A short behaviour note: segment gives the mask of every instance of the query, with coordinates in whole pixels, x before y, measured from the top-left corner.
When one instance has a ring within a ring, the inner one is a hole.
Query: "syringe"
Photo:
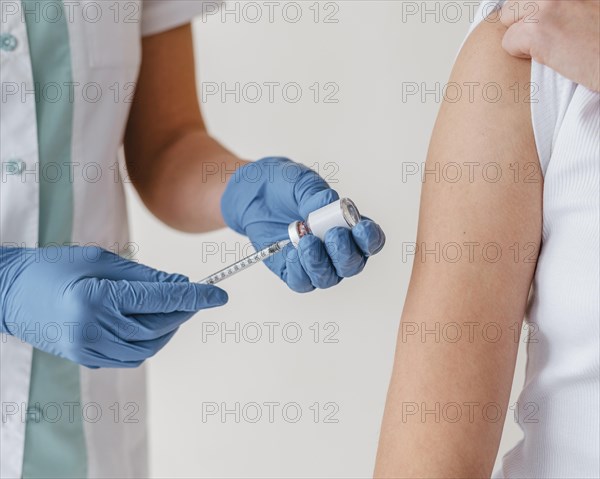
[[[342,198],[320,209],[310,213],[306,221],[296,221],[290,224],[288,228],[289,239],[279,241],[227,267],[200,281],[200,283],[214,285],[248,268],[253,265],[261,262],[279,252],[290,243],[297,247],[301,237],[311,233],[324,241],[326,232],[335,227],[351,229],[362,219],[354,202],[347,198]]]
[[[246,257],[239,261],[200,281],[201,284],[214,285],[234,275],[239,272],[244,270],[257,263],[261,262],[279,252],[282,251],[285,246],[291,242],[290,240],[283,240]]]

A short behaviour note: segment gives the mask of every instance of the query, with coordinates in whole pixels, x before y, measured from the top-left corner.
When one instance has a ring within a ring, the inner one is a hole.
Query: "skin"
[[[503,46],[508,53],[518,57],[532,59],[555,70],[567,78],[596,92],[600,91],[600,0],[554,0],[550,1],[510,0],[503,6],[500,19],[508,29],[503,39]]]
[[[190,233],[199,233],[221,228],[225,226],[221,213],[220,202],[227,180],[236,169],[246,163],[230,152],[208,134],[200,109],[197,95],[192,32],[191,25],[187,25],[144,38],[141,70],[124,140],[127,166],[130,177],[144,204],[160,219],[173,228]]]
[[[530,105],[521,94],[517,102],[511,88],[517,81],[521,87],[530,81],[530,61],[510,57],[500,46],[506,29],[501,23],[484,22],[467,41],[456,63],[451,80],[461,85],[471,82],[500,84],[503,95],[499,102],[485,101],[480,88],[471,101],[465,89],[461,101],[443,103],[434,131],[427,160],[427,169],[434,170],[437,163],[441,171],[451,163],[478,162],[472,182],[466,166],[459,181],[444,181],[455,176],[450,170],[437,181],[433,175],[428,175],[423,186],[417,244],[422,247],[415,257],[409,289],[402,316],[393,371],[382,427],[374,477],[399,478],[457,478],[490,477],[497,452],[507,409],[518,349],[518,338],[536,265],[542,230],[542,182],[530,117]],[[463,247],[461,259],[455,262],[456,249],[448,249],[437,262],[433,254],[421,255],[423,249],[432,250],[437,242],[441,249],[450,242],[476,242],[482,245],[495,243],[503,249],[501,259],[493,262],[497,250],[491,250],[484,256],[482,246],[474,248],[471,260],[468,247]],[[497,182],[485,181],[481,170],[487,163],[498,163],[503,177]],[[423,330],[434,331],[437,327],[441,335],[420,335]],[[437,404],[440,412],[421,415],[424,409],[435,410]],[[510,246],[518,242],[518,261]],[[514,172],[517,167],[521,174],[516,182]],[[533,173],[525,180],[524,172]]]

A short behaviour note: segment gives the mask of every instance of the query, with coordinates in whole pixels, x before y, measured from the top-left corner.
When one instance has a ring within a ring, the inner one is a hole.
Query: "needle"
[[[282,251],[285,246],[290,243],[290,240],[281,240],[255,253],[250,255],[231,265],[215,273],[198,282],[201,284],[205,284],[214,285],[246,269],[255,264],[259,263],[281,251]]]

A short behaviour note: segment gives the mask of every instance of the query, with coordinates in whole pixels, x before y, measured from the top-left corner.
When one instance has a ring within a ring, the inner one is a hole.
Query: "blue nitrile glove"
[[[310,213],[339,199],[338,195],[317,173],[302,165],[283,158],[267,158],[245,165],[236,171],[229,181],[221,201],[222,214],[227,225],[237,232],[248,236],[257,249],[288,238],[288,225],[295,220],[305,220]],[[343,278],[355,275],[362,271],[368,258],[381,250],[385,242],[385,236],[381,228],[369,219],[364,218],[351,231],[343,228],[335,228],[327,232],[324,242],[312,235],[302,236],[297,249],[290,244],[284,250],[266,261],[267,266],[296,292],[307,292],[317,288],[326,288],[336,285]]]
[[[35,249],[0,248],[0,332],[15,336],[41,350],[91,368],[104,367],[135,367],[158,352],[173,336],[180,325],[189,319],[199,310],[223,305],[228,301],[227,294],[217,287],[190,283],[185,276],[164,273],[125,259],[96,247],[63,247]]]

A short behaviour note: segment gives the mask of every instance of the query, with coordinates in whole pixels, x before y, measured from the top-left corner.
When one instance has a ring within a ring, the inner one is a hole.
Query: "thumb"
[[[503,5],[499,12],[500,20],[507,28],[520,21],[527,12],[527,8],[521,4],[520,0],[507,0]],[[529,2],[529,3],[533,5],[533,2]]]
[[[511,55],[515,57],[528,59],[531,58],[531,46],[532,36],[530,33],[528,24],[521,22],[519,22],[512,25],[506,32],[503,38],[502,47]]]
[[[293,182],[293,191],[294,199],[299,206],[307,200],[307,199],[324,190],[330,189],[330,188],[326,181],[315,171],[299,163],[293,163],[297,170],[296,177],[292,180],[291,176],[289,180]]]
[[[299,213],[305,220],[309,214],[334,202],[339,200],[339,194],[334,190],[328,187],[310,195],[304,195],[301,201],[298,205]]]

